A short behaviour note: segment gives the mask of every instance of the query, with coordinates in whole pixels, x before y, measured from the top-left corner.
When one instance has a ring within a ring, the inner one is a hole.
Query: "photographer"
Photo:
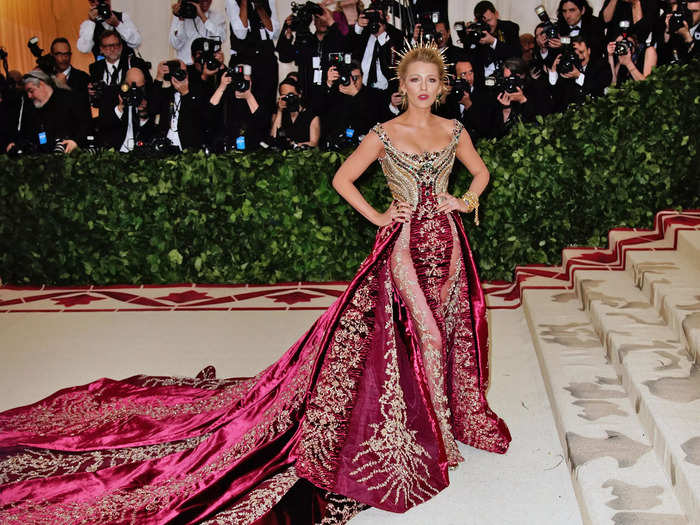
[[[193,63],[187,67],[188,78],[189,82],[189,89],[199,98],[203,100],[208,100],[217,88],[219,72],[225,68],[223,51],[221,48],[221,42],[217,40],[213,40],[202,37],[194,40],[191,46],[191,52]]]
[[[630,31],[634,32],[642,41],[646,40],[649,33],[653,29],[659,10],[659,0],[605,0],[602,7],[599,15],[606,28],[606,43],[613,41],[619,36],[618,28],[621,21],[628,20],[632,22]]]
[[[232,57],[229,65],[236,63],[243,63],[252,65],[252,81],[255,97],[262,104],[264,111],[271,111],[276,102],[276,91],[279,67],[274,42],[280,35],[280,25],[276,10],[276,2],[272,0],[226,0],[226,9],[230,20]]]
[[[338,141],[349,142],[345,138],[357,141],[358,137],[364,136],[377,121],[382,112],[387,113],[384,109],[385,95],[378,90],[363,85],[361,64],[356,61],[352,61],[349,66],[342,65],[340,72],[338,66],[331,66],[327,75],[327,82],[328,90],[320,109],[321,120],[323,131],[324,143],[333,143]]]
[[[251,151],[257,149],[261,141],[268,136],[269,114],[258,102],[254,94],[250,66],[243,64],[235,64],[233,68],[221,76],[219,85],[208,102],[209,138],[208,142],[214,151],[219,152],[229,151],[233,149]]]
[[[400,31],[386,21],[385,13],[380,2],[373,2],[366,10],[361,13],[354,28],[350,30],[349,35],[353,58],[361,63],[363,75],[363,81],[366,86],[375,88],[389,94],[398,90],[398,84],[394,81],[390,81],[394,76],[391,67],[393,63],[393,51],[402,49],[402,35]]]
[[[320,137],[320,119],[313,111],[305,106],[301,91],[294,80],[287,78],[280,83],[279,90],[278,108],[273,120],[270,135],[284,146],[298,147],[300,146],[317,147]]]
[[[184,0],[179,0],[172,7],[173,17],[170,29],[170,43],[175,50],[178,58],[188,65],[193,63],[191,51],[192,42],[199,37],[218,39],[224,42],[226,35],[226,18],[224,14],[211,9],[212,0],[198,0],[194,1]]]
[[[560,0],[557,12],[558,17],[557,28],[560,36],[568,36],[573,37],[582,35],[590,45],[592,56],[597,59],[603,56],[604,48],[605,30],[605,26],[597,17],[593,16],[592,9],[587,0]],[[552,39],[549,44],[551,48],[558,49],[561,45],[560,39]]]
[[[685,63],[692,59],[700,56],[700,2],[696,1],[689,2],[685,4],[673,1],[669,5],[663,21],[664,22],[663,37],[659,39],[659,62],[663,64],[678,62]]]
[[[346,40],[339,31],[331,12],[324,7],[307,1],[298,11],[296,15],[290,15],[285,21],[277,46],[280,61],[286,63],[293,62],[297,65],[300,81],[300,88],[307,98],[307,103],[314,105],[318,91],[325,85],[324,74],[329,68],[328,58],[329,54],[346,51]],[[312,19],[317,30],[313,34],[309,32],[309,25]]]
[[[609,67],[603,60],[593,60],[590,48],[582,35],[571,39],[572,49],[568,50],[563,44],[562,53],[557,56],[549,73],[549,81],[553,97],[555,111],[563,111],[572,103],[583,103],[587,96],[602,96],[612,80],[612,75]]]
[[[80,27],[77,45],[79,51],[83,53],[92,52],[96,59],[100,54],[100,37],[106,31],[115,32],[120,39],[128,46],[128,53],[133,55],[133,50],[140,46],[142,42],[142,38],[136,26],[131,19],[128,14],[111,10],[111,0],[88,0],[90,8],[88,12],[88,20],[83,21]]]
[[[171,144],[181,150],[186,149],[199,149],[204,142],[203,131],[203,120],[201,116],[204,102],[191,92],[189,88],[189,82],[184,61],[174,60],[159,63],[153,87],[153,106],[156,120],[158,135],[167,137]]]
[[[504,61],[502,86],[497,86],[496,99],[499,105],[499,110],[495,113],[496,119],[492,127],[490,137],[503,137],[519,122],[532,122],[537,115],[545,115],[551,112],[554,104],[550,93],[539,84],[528,78],[528,67],[521,58],[511,58]]]
[[[100,135],[99,139],[102,146],[122,152],[131,152],[139,142],[149,142],[156,134],[155,120],[149,112],[149,94],[147,88],[145,75],[140,68],[132,68],[127,71],[124,82],[120,87],[117,104],[109,111],[101,112],[99,120]]]
[[[497,63],[509,58],[521,57],[522,53],[519,38],[519,26],[511,21],[500,20],[498,12],[491,1],[480,1],[474,8],[475,21],[484,24],[487,30],[482,32],[482,37],[474,50],[475,58],[483,69],[485,77],[491,76],[497,68]]]
[[[655,47],[644,42],[639,45],[636,35],[631,33],[617,36],[616,41],[608,43],[607,48],[608,61],[612,75],[612,81],[611,85],[618,87],[624,82],[632,78],[636,81],[643,80],[648,77],[654,67],[656,66],[658,57]]]
[[[89,116],[83,107],[75,103],[73,96],[70,92],[56,88],[51,79],[45,72],[37,69],[23,76],[21,82],[27,97],[22,101],[19,117],[19,128],[11,129],[11,142],[7,147],[8,152],[22,150],[26,152],[46,152],[63,151],[69,154],[85,141],[89,124]]]
[[[547,77],[556,57],[559,53],[559,48],[555,49],[551,48],[549,44],[550,40],[545,31],[547,23],[539,23],[535,29],[535,48],[533,52],[533,60],[530,75],[535,79],[543,79]],[[561,47],[561,43],[559,40],[559,47]]]
[[[445,57],[445,61],[452,69],[458,58],[464,54],[464,50],[454,45],[451,36],[449,25],[446,20],[440,20],[434,24],[434,28],[429,38],[434,40]],[[417,23],[414,28],[413,37],[413,42],[418,42],[426,36],[423,33],[423,26]]]

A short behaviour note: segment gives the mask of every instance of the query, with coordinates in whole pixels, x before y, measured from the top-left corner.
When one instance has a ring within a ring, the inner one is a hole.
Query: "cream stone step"
[[[616,370],[640,420],[650,439],[659,460],[690,523],[700,525],[700,370],[694,365],[677,335],[649,302],[647,296],[636,287],[628,272],[581,272],[576,278],[576,292],[605,348],[605,354]]]
[[[585,523],[594,525],[631,524],[677,525],[689,523],[657,458],[649,436],[637,416],[634,405],[619,380],[616,367],[606,359],[605,352],[586,312],[582,310],[574,292],[562,290],[525,289],[523,293],[523,304],[560,435]]]
[[[700,261],[700,230],[696,229],[692,231],[688,230],[678,232],[678,245],[677,250],[689,259],[696,262]]]
[[[696,363],[700,354],[700,259],[693,260],[687,250],[647,252],[643,251],[627,252],[627,273],[674,332]]]

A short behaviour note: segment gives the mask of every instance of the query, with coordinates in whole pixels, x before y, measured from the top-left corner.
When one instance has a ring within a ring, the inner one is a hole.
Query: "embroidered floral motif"
[[[370,489],[384,492],[379,502],[392,498],[395,505],[402,499],[405,504],[410,506],[420,503],[438,492],[428,481],[429,475],[427,462],[433,460],[423,446],[419,444],[416,438],[417,432],[408,428],[407,417],[407,409],[400,384],[399,369],[391,301],[393,290],[391,279],[385,282],[385,292],[388,296],[387,305],[388,320],[385,326],[387,340],[384,357],[386,361],[385,377],[379,402],[381,422],[369,424],[373,431],[369,439],[360,444],[360,450],[353,458],[352,462],[359,466],[349,474],[358,482],[365,484]]]
[[[330,489],[334,478],[337,456],[342,445],[357,391],[357,383],[369,345],[373,321],[373,308],[376,296],[374,275],[369,275],[364,283],[359,286],[350,305],[341,317],[331,345],[326,354],[322,371],[319,377],[313,394],[307,405],[306,416],[302,425],[302,437],[298,450],[298,472],[318,486]]]
[[[369,508],[369,506],[347,497],[332,493],[326,493],[325,497],[328,502],[323,518],[315,525],[343,525],[363,510]]]
[[[232,507],[219,513],[211,519],[204,521],[200,525],[239,525],[252,523],[270,510],[299,479],[293,465],[263,482]]]

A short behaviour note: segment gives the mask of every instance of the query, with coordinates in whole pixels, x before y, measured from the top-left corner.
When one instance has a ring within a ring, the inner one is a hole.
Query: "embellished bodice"
[[[434,195],[447,191],[449,177],[454,163],[456,148],[463,125],[455,119],[450,143],[440,150],[420,153],[410,153],[400,150],[393,145],[382,125],[377,123],[372,129],[379,137],[384,145],[385,155],[379,159],[390,190],[394,199],[406,202],[416,209],[421,200],[421,196]]]

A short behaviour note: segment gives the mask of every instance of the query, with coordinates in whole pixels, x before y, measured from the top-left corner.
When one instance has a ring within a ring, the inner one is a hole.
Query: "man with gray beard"
[[[72,93],[56,88],[50,77],[41,70],[34,70],[22,77],[21,81],[25,95],[21,102],[18,120],[10,130],[11,141],[7,148],[8,153],[16,145],[27,151],[49,152],[58,151],[71,152],[84,142],[88,133],[90,117],[84,105],[76,104]]]

